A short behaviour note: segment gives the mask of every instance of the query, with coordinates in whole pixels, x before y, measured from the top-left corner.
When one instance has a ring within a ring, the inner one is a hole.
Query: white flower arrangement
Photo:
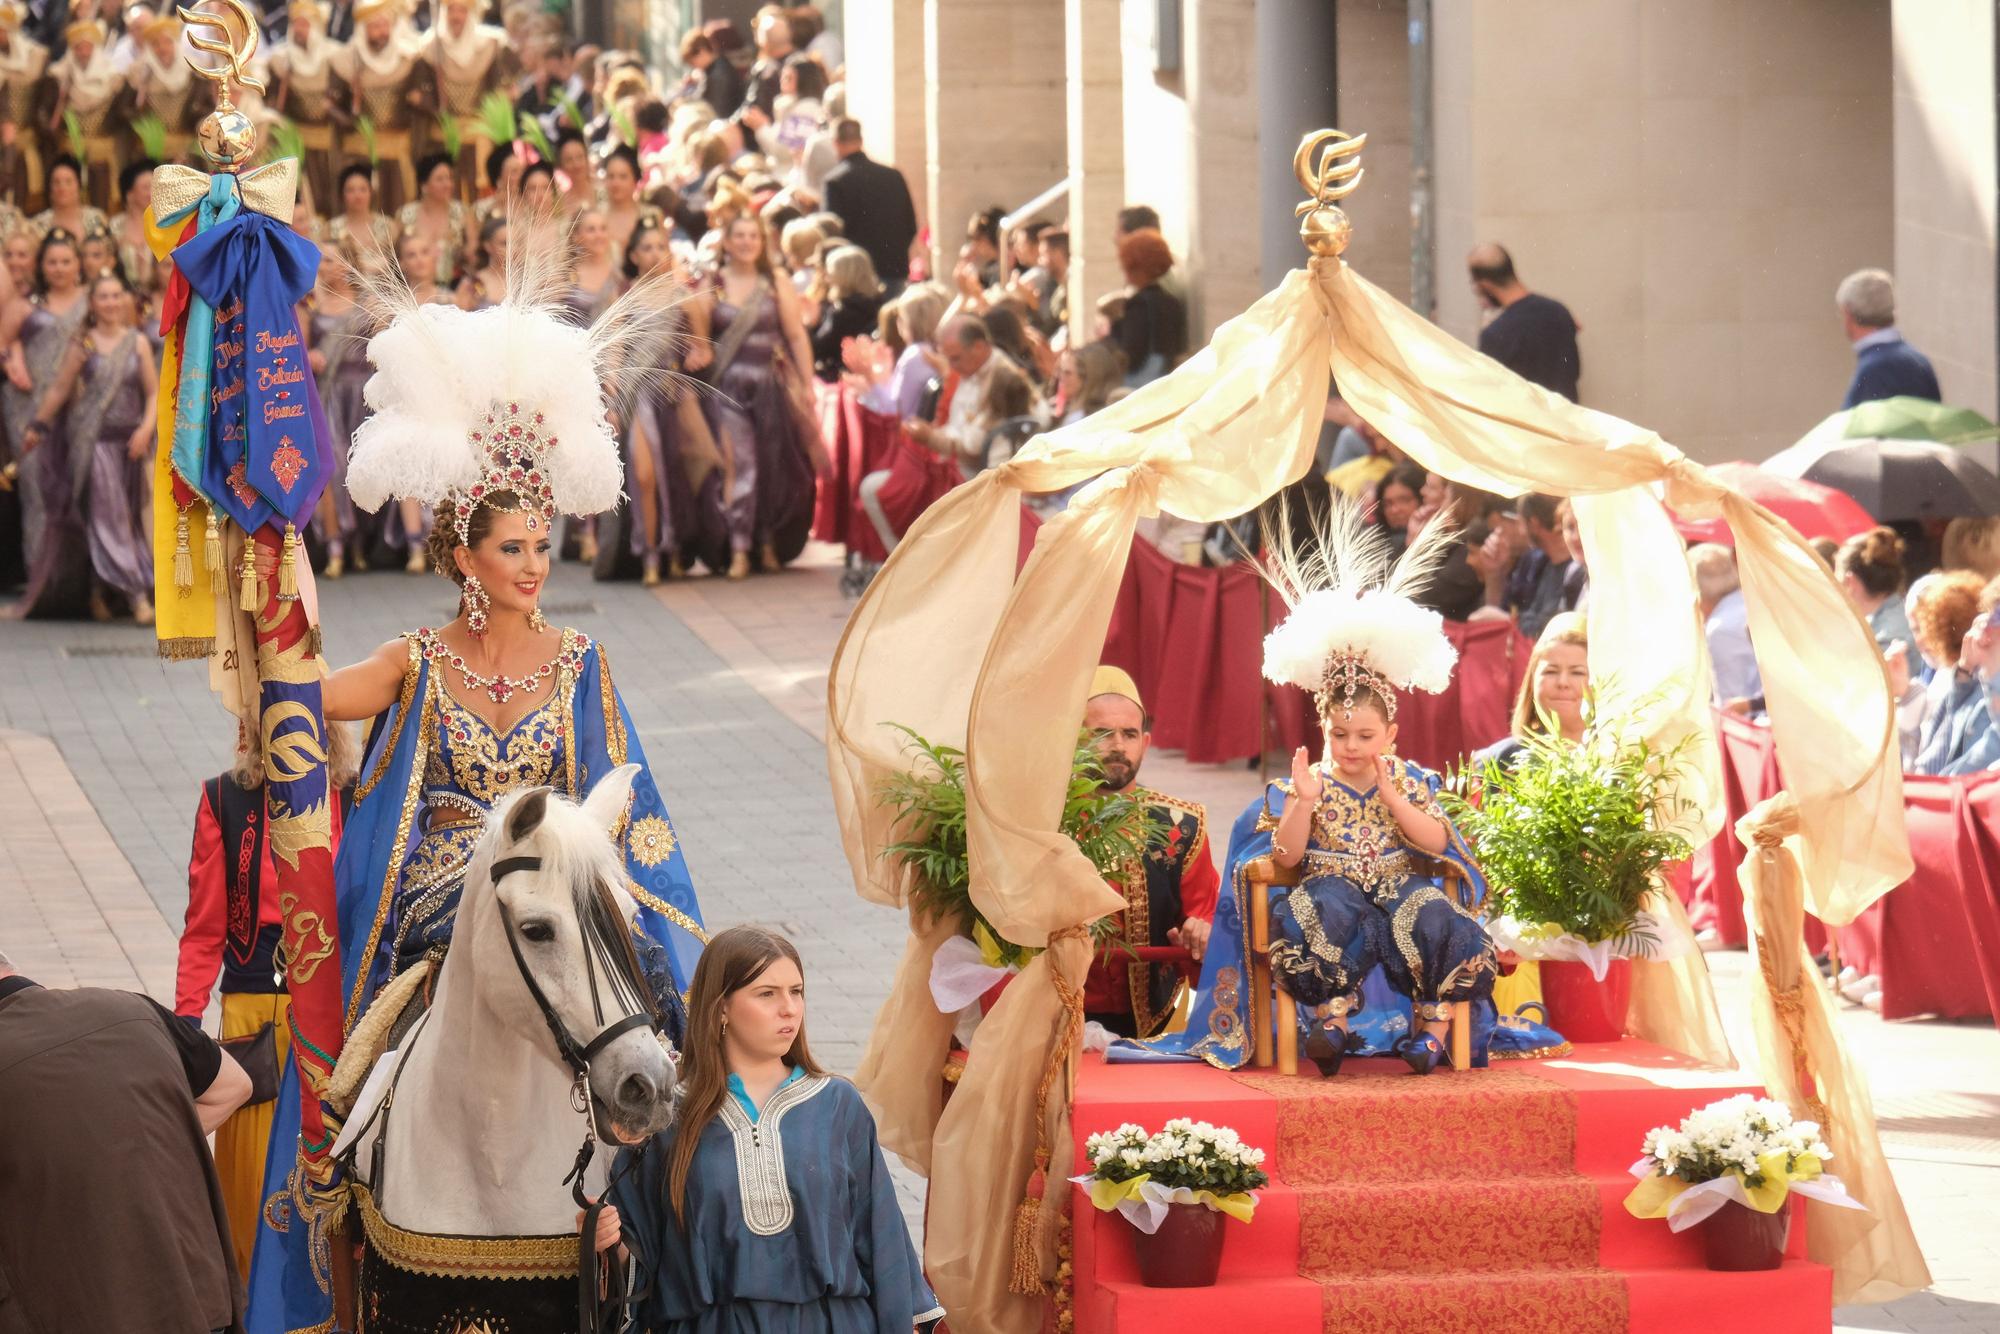
[[[1678,1128],[1661,1126],[1646,1133],[1642,1157],[1630,1170],[1640,1183],[1626,1200],[1627,1210],[1640,1217],[1666,1217],[1676,1233],[1701,1221],[1732,1200],[1765,1213],[1775,1212],[1792,1192],[1840,1207],[1863,1208],[1822,1165],[1833,1156],[1815,1121],[1793,1118],[1785,1104],[1743,1093],[1690,1112]]]
[[[1268,1184],[1264,1151],[1244,1143],[1236,1130],[1189,1118],[1175,1118],[1154,1135],[1132,1122],[1087,1137],[1084,1148],[1092,1170],[1070,1180],[1088,1187],[1098,1209],[1124,1213],[1142,1232],[1153,1233],[1171,1203],[1199,1204],[1249,1222],[1256,1202],[1256,1190]]]

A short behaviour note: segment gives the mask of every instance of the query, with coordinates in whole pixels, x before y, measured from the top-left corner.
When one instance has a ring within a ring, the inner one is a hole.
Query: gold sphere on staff
[[[246,162],[256,151],[257,133],[255,125],[238,108],[232,107],[219,107],[203,119],[197,130],[201,150],[208,159],[226,169],[232,169]]]

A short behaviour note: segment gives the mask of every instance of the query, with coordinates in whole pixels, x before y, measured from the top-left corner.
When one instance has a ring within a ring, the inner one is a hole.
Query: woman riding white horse
[[[348,490],[363,509],[412,500],[434,511],[433,565],[459,585],[458,616],[437,630],[416,630],[330,677],[323,693],[327,718],[375,720],[336,868],[342,970],[350,1073],[404,1038],[439,986],[475,847],[494,809],[510,794],[539,786],[577,797],[628,761],[640,767],[611,833],[618,870],[612,888],[638,903],[633,945],[671,1037],[678,1038],[683,994],[705,937],[680,844],[600,647],[582,632],[548,626],[540,611],[556,514],[594,515],[617,502],[623,473],[601,386],[627,368],[659,365],[656,337],[676,296],[670,278],[640,283],[588,331],[555,316],[564,282],[562,232],[548,219],[514,219],[506,301],[475,313],[414,301],[405,287],[367,293],[386,327],[369,342],[371,419],[357,432],[349,459]],[[327,1329],[334,1277],[347,1252],[325,1234],[344,1208],[340,1192],[302,1191],[295,1183],[296,1135],[276,1132],[266,1169],[264,1221],[251,1271],[250,1334]],[[275,1126],[298,1127],[296,1075],[281,1088]]]

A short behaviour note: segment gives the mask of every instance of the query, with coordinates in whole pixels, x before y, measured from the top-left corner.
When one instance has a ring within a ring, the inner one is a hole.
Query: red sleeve
[[[196,824],[189,866],[189,892],[186,919],[180,942],[176,987],[175,1013],[198,1020],[205,1011],[220,968],[226,911],[226,856],[221,828],[204,784]]]
[[[1184,917],[1212,920],[1219,899],[1220,881],[1215,865],[1204,819],[1200,831],[1183,866],[1180,889]]]

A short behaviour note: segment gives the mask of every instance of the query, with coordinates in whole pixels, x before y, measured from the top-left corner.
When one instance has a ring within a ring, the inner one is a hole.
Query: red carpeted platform
[[[1486,1071],[1413,1077],[1399,1061],[1351,1060],[1335,1080],[1183,1065],[1114,1065],[1086,1056],[1077,1084],[1074,1123],[1079,1156],[1085,1136],[1132,1120],[1152,1130],[1182,1114],[1231,1126],[1266,1152],[1271,1181],[1252,1225],[1228,1223],[1220,1282],[1208,1289],[1150,1289],[1139,1285],[1129,1226],[1121,1216],[1096,1212],[1080,1188],[1073,1188],[1074,1308],[1077,1334],[1241,1330],[1262,1334],[1529,1331],[1702,1330],[1702,1334],[1824,1332],[1831,1326],[1830,1272],[1803,1259],[1804,1214],[1794,1214],[1790,1259],[1778,1272],[1717,1274],[1703,1266],[1698,1232],[1674,1235],[1663,1222],[1632,1219],[1621,1205],[1644,1132],[1713,1100],[1755,1088],[1647,1043],[1584,1044],[1560,1061],[1508,1062]]]

